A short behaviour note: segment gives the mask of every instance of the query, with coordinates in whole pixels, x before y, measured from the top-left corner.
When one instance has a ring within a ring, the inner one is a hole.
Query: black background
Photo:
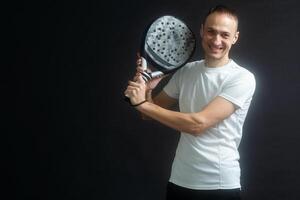
[[[221,3],[237,9],[240,19],[240,40],[232,49],[232,57],[236,62],[252,71],[256,75],[257,89],[244,128],[244,136],[240,147],[242,172],[243,200],[299,200],[300,196],[298,191],[300,183],[300,159],[298,153],[300,149],[299,120],[300,82],[299,77],[299,29],[300,19],[299,4],[297,0],[273,1],[259,0],[246,1],[226,0],[222,1],[200,0],[188,1],[161,0],[143,1],[69,1],[60,1],[38,1],[10,2],[3,6],[2,45],[3,52],[1,80],[2,102],[3,153],[2,172],[7,179],[2,179],[6,186],[4,194],[8,194],[11,199],[130,199],[143,200],[164,199],[165,189],[179,134],[175,131],[154,122],[141,120],[138,113],[123,101],[123,94],[127,81],[134,74],[136,54],[143,29],[149,21],[161,15],[170,14],[183,19],[198,36],[201,21],[208,8]],[[199,44],[192,60],[201,59],[203,55]]]

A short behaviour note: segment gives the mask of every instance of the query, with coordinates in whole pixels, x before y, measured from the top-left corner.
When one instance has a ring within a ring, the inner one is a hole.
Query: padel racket
[[[141,43],[140,51],[143,71],[142,74],[143,79],[147,82],[153,79],[173,72],[185,65],[192,56],[195,50],[196,45],[196,41],[194,33],[191,30],[183,21],[176,18],[172,16],[166,15],[167,16],[162,16],[153,21],[148,26],[145,30]],[[125,101],[131,102],[126,96]],[[151,73],[150,71],[146,69],[150,69]]]
[[[145,71],[141,74],[146,82],[154,78],[162,76],[173,72],[185,65],[192,56],[194,52],[196,45],[196,41],[195,36],[189,27],[181,20],[172,16],[167,15],[158,18],[151,23],[147,28],[142,40],[140,50],[142,62],[142,66]],[[148,72],[146,70],[150,65],[152,72]]]

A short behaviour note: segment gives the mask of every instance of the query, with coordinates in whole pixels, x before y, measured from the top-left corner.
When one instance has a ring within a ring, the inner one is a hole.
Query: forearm
[[[145,96],[147,101],[151,103],[155,103],[153,101],[152,94],[152,90],[149,90],[147,91]],[[152,118],[148,116],[143,113],[141,113],[142,119],[145,120],[152,120]]]
[[[203,117],[202,118],[201,113],[184,113],[168,110],[152,103],[151,102],[147,102],[137,107],[137,111],[138,109],[142,114],[146,115],[151,118],[158,121],[163,124],[169,127],[179,131],[182,132],[191,133],[189,134],[195,135],[199,134],[208,128]]]
[[[169,109],[175,105],[177,101],[176,99],[173,99],[166,95],[163,91],[153,97],[152,92],[152,90],[148,90],[146,93],[145,97],[147,101],[154,104],[159,106],[160,107],[164,108]],[[152,119],[151,117],[146,115],[147,114],[142,113],[142,119],[146,120],[150,120]]]

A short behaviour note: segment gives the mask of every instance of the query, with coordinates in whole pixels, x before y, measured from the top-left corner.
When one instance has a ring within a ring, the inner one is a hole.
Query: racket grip
[[[145,81],[146,82],[150,81],[152,79],[160,77],[164,75],[164,73],[160,71],[157,71],[149,73],[147,72],[143,72],[142,74],[143,78]]]
[[[164,75],[164,73],[160,71],[154,71],[156,72],[152,72],[151,75],[152,79],[155,78],[156,78],[160,77]]]
[[[141,66],[143,70],[147,70],[147,62],[145,58],[143,57],[141,57],[141,62],[142,60]]]

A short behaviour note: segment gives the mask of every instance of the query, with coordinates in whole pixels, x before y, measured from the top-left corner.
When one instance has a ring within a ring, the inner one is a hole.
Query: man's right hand
[[[133,80],[136,81],[137,81],[138,76],[142,74],[144,72],[152,73],[150,72],[152,72],[150,68],[148,66],[145,70],[145,67],[142,66],[142,58],[141,58],[139,53],[136,55],[138,56],[136,64],[137,64],[136,73],[136,74]],[[147,91],[152,90],[155,88],[162,79],[164,76],[160,77],[159,77],[152,79],[146,83],[147,87]]]

